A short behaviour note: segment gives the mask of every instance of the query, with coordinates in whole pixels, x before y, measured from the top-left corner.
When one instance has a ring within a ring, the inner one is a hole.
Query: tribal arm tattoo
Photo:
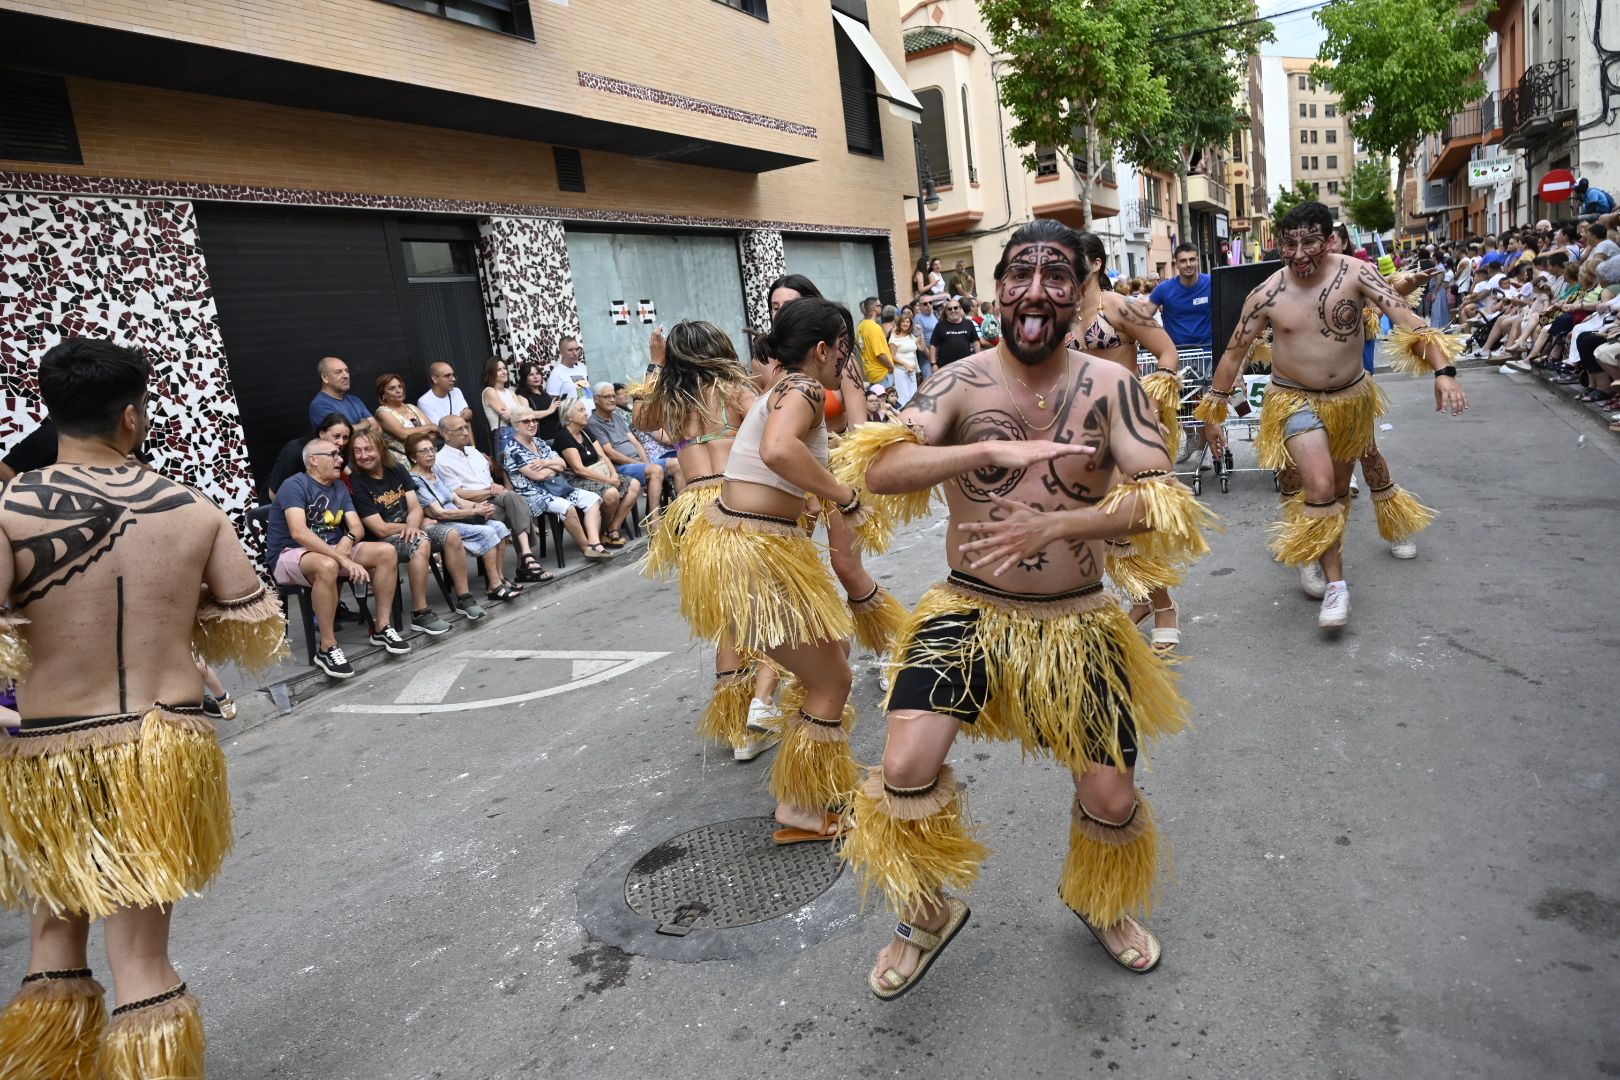
[[[1414,313],[1409,302],[1402,296],[1371,266],[1364,264],[1358,270],[1355,284],[1367,302],[1377,307],[1396,324],[1410,327],[1420,325],[1421,321]]]
[[[1174,372],[1180,368],[1179,354],[1168,334],[1151,315],[1147,314],[1139,304],[1127,299],[1119,304],[1120,316],[1115,325],[1122,332],[1122,336],[1154,354],[1158,370]]]
[[[810,405],[813,413],[819,417],[822,413],[826,398],[826,390],[817,382],[806,375],[791,371],[781,379],[769,392],[769,410],[774,411],[781,411],[790,399],[790,395],[798,394]]]
[[[1136,379],[1128,377],[1121,380],[1113,413],[1109,445],[1111,460],[1126,476],[1152,470],[1170,470],[1173,466],[1160,428],[1157,408]]]
[[[99,487],[65,467],[19,477],[6,490],[5,506],[12,514],[49,523],[47,530],[29,538],[11,538],[12,558],[25,554],[30,558],[27,571],[12,584],[17,607],[24,607],[88,568],[109,552],[139,517],[156,515],[195,505],[199,499],[190,489],[156,474],[140,469],[128,478],[110,477]]]
[[[1335,274],[1319,295],[1317,306],[1320,335],[1341,342],[1348,342],[1362,333],[1361,305],[1352,298],[1353,292],[1340,290],[1349,272],[1350,259],[1341,257]]]

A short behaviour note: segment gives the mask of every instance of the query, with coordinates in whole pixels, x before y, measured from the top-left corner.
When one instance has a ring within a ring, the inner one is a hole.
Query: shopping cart
[[[1232,435],[1241,433],[1245,441],[1252,443],[1258,427],[1260,408],[1270,377],[1265,373],[1243,375],[1245,408],[1234,400],[1232,413],[1223,427],[1228,432],[1227,445],[1221,455],[1213,455],[1203,433],[1203,423],[1192,415],[1211,384],[1214,364],[1213,351],[1208,348],[1183,348],[1178,350],[1182,394],[1178,410],[1178,421],[1182,434],[1177,461],[1177,476],[1191,487],[1195,495],[1201,495],[1203,472],[1211,470],[1223,493],[1229,492],[1230,477],[1236,473],[1269,471],[1254,467],[1236,468],[1231,448]],[[1152,371],[1156,362],[1151,353],[1138,351],[1139,372]]]

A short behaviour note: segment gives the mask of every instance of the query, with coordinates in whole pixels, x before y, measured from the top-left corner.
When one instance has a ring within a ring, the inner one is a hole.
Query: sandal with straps
[[[1162,653],[1170,653],[1175,651],[1176,646],[1180,644],[1179,607],[1173,600],[1167,608],[1152,608],[1152,614],[1156,616],[1162,612],[1169,611],[1176,613],[1178,625],[1174,627],[1167,627],[1163,628],[1155,626],[1150,633],[1150,643],[1155,652]]]
[[[910,976],[902,976],[897,969],[890,967],[880,973],[874,968],[868,975],[869,987],[878,999],[891,1001],[901,996],[920,981],[933,962],[963,927],[971,913],[967,904],[959,898],[945,896],[944,900],[949,912],[949,917],[943,926],[936,931],[929,931],[902,920],[897,923],[895,934],[920,950],[917,966]]]
[[[1140,929],[1148,941],[1147,964],[1140,967],[1135,966],[1135,962],[1144,954],[1133,946],[1128,946],[1116,953],[1109,945],[1103,931],[1077,912],[1077,916],[1093,934],[1098,942],[1115,962],[1133,974],[1145,974],[1153,970],[1158,964],[1162,956],[1162,946],[1158,938],[1137,920],[1127,914],[1123,920],[1128,920]]]

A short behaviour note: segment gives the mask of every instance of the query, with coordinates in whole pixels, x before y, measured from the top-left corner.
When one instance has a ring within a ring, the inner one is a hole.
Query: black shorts
[[[988,702],[991,662],[980,651],[971,650],[978,658],[962,666],[941,670],[924,661],[912,662],[913,653],[956,652],[971,641],[976,632],[979,612],[940,615],[919,628],[894,680],[887,707],[890,711],[911,710],[947,715],[973,725]],[[1093,688],[1102,702],[1103,722],[1117,718],[1123,766],[1134,767],[1137,754],[1136,727],[1130,711],[1130,699],[1110,690],[1108,680],[1093,676]],[[1098,666],[1111,666],[1129,694],[1123,659],[1117,645],[1111,645]]]

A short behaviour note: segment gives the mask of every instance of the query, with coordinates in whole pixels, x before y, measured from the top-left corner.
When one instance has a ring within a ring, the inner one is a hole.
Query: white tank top
[[[806,494],[804,490],[792,484],[775,473],[764,464],[759,453],[770,397],[768,393],[761,396],[746,414],[735,436],[724,475],[729,480],[752,483],[770,487],[800,497]],[[826,427],[823,422],[801,439],[819,463],[824,467],[828,465],[828,439]]]

